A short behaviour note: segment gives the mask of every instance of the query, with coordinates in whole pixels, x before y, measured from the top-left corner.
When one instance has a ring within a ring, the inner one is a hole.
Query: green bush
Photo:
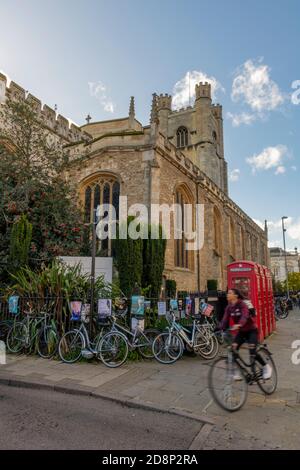
[[[207,289],[208,291],[212,291],[217,290],[218,286],[218,281],[214,279],[209,279],[211,280],[207,280]]]

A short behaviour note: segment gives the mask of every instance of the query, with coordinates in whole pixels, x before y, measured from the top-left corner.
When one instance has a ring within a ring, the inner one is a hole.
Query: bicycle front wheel
[[[153,342],[153,354],[156,360],[161,363],[166,364],[170,364],[175,362],[182,356],[184,348],[183,342],[179,336],[173,333],[166,332],[162,333],[155,338]]]
[[[269,395],[273,394],[276,390],[278,381],[277,370],[275,364],[271,355],[267,348],[262,347],[256,352],[261,358],[265,364],[268,364],[271,368],[271,374],[270,378],[266,379],[263,378],[263,366],[256,359],[254,365],[255,370],[255,374],[257,378],[257,384],[262,391],[266,394]]]
[[[57,351],[58,346],[58,342],[59,342],[57,333],[54,328],[50,326],[45,327],[41,328],[38,338],[37,351],[39,355],[43,358],[49,359],[54,356]]]
[[[22,323],[20,322],[16,322],[10,329],[7,336],[7,340],[6,342],[8,350],[12,353],[19,353],[25,346],[27,334],[27,330],[26,326]]]
[[[127,339],[124,335],[117,332],[106,333],[102,339],[99,346],[99,351],[97,356],[107,367],[114,368],[121,366],[126,360],[128,355],[128,343]]]
[[[78,361],[81,357],[82,349],[84,349],[85,343],[82,333],[77,330],[71,330],[63,335],[63,336],[59,342],[58,350],[60,358],[63,362],[68,363],[74,363]]]
[[[246,379],[241,369],[236,362],[230,363],[227,357],[221,357],[216,360],[209,370],[208,380],[211,393],[216,403],[224,410],[232,412],[239,410],[245,403],[247,398],[248,388]]]

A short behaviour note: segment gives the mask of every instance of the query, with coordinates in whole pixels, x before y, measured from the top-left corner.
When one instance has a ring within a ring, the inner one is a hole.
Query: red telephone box
[[[265,273],[266,281],[268,296],[268,303],[267,301],[268,309],[268,316],[267,318],[269,335],[270,334],[276,329],[275,311],[274,302],[273,292],[272,277],[270,270],[267,267],[263,266],[263,268]]]
[[[248,292],[248,296],[257,312],[257,324],[261,341],[267,336],[269,335],[274,328],[275,320],[274,315],[273,296],[271,275],[269,269],[251,261],[237,261],[228,265],[228,289],[233,288],[242,289],[247,288]]]

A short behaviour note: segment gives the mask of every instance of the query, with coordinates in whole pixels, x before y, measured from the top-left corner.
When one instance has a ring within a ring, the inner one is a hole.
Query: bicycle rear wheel
[[[256,359],[254,364],[255,372],[257,378],[257,384],[259,387],[265,394],[270,395],[276,391],[277,387],[278,379],[277,370],[275,364],[271,355],[267,348],[261,347],[257,352],[266,364],[269,364],[272,369],[272,376],[268,379],[263,379],[263,368],[264,366],[260,364]]]
[[[179,336],[173,333],[166,332],[160,334],[154,339],[153,344],[153,354],[156,360],[161,363],[166,364],[170,364],[175,362],[182,356],[184,348],[183,342]]]
[[[8,349],[11,353],[19,353],[24,347],[26,342],[27,330],[26,326],[21,322],[16,322],[10,329],[8,333],[7,338],[6,344]]]
[[[101,360],[107,367],[114,368],[121,366],[126,360],[128,355],[128,342],[127,338],[123,334],[116,332],[112,332],[106,334],[101,340],[99,347],[99,351],[96,356],[101,359]]]
[[[0,322],[0,340],[5,342],[9,331],[12,326],[12,323],[9,321],[8,321],[5,320]]]
[[[61,360],[66,363],[74,363],[78,361],[81,357],[82,349],[84,349],[85,343],[82,333],[77,330],[71,330],[64,334],[59,342],[58,349],[59,355]]]
[[[228,361],[228,357],[219,357],[210,368],[208,377],[209,387],[213,398],[218,405],[224,410],[232,412],[239,410],[245,403],[247,398],[248,388],[246,379],[237,363],[231,363]]]
[[[56,330],[50,326],[46,326],[41,328],[39,333],[37,347],[37,351],[39,355],[43,358],[49,359],[54,356],[57,351],[59,339]]]
[[[160,333],[160,331],[155,329],[150,329],[146,330],[142,333],[141,334],[139,338],[139,343],[137,347],[140,353],[143,357],[147,359],[151,359],[154,358],[153,349],[153,343],[155,339]]]

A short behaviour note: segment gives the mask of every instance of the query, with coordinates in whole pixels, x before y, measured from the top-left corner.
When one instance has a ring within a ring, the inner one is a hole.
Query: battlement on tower
[[[201,98],[207,98],[211,99],[211,84],[207,82],[201,82],[198,84],[196,84],[195,89],[195,99],[197,100]]]
[[[9,85],[6,75],[0,73],[0,103],[5,101],[8,97],[13,100],[20,101],[24,101],[32,106],[32,107],[46,127],[51,131],[63,139],[67,143],[72,143],[89,140],[91,136],[66,118],[61,115],[57,115],[56,111],[47,105],[45,103],[43,106],[41,100],[37,98],[15,82],[11,81]]]
[[[219,104],[213,104],[211,109],[213,114],[216,118],[221,119],[222,117],[222,106]]]
[[[172,101],[172,96],[168,94],[160,94],[159,96],[158,94],[156,98],[157,102],[157,110],[159,111],[162,109],[167,109],[171,111]]]

